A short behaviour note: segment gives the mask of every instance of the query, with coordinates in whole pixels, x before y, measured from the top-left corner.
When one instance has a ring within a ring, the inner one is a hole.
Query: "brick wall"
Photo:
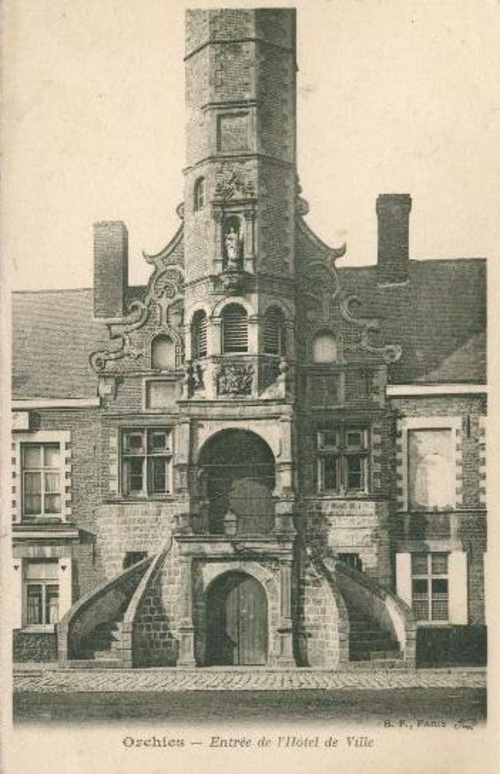
[[[13,660],[16,662],[40,662],[57,661],[56,635],[55,632],[30,632],[15,630],[13,633]]]

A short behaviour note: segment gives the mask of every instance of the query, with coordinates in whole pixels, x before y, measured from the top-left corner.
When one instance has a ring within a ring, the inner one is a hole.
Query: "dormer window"
[[[194,203],[194,210],[197,211],[201,210],[205,205],[205,177],[199,177],[196,181],[194,187]]]

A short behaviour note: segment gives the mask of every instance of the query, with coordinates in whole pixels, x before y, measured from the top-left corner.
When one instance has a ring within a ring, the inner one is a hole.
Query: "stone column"
[[[280,625],[278,631],[280,639],[280,650],[278,658],[278,665],[284,667],[291,667],[295,666],[295,662],[293,654],[292,626],[291,607],[291,566],[292,558],[280,561]]]
[[[191,562],[191,557],[180,557],[180,564],[179,595],[180,600],[181,618],[179,629],[180,638],[179,655],[177,663],[177,667],[195,667],[196,665],[194,654],[194,633],[193,616],[192,593]]]
[[[253,208],[249,208],[244,211],[245,223],[244,257],[244,270],[249,273],[254,273],[255,269],[255,245],[254,241],[255,227],[255,214]]]

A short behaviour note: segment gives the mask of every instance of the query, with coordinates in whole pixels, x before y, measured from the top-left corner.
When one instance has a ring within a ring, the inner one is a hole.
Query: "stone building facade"
[[[59,660],[68,666],[239,666],[351,668],[485,662],[484,557],[486,549],[485,451],[485,262],[479,259],[409,260],[410,195],[382,194],[376,204],[379,228],[377,265],[342,268],[344,248],[330,249],[309,228],[297,173],[295,133],[296,72],[295,11],[288,9],[188,10],[186,20],[187,161],[179,230],[159,254],[145,256],[152,269],[148,287],[128,287],[128,236],[124,223],[106,221],[94,224],[95,288],[14,295],[12,486],[14,615],[14,655],[17,660]]]

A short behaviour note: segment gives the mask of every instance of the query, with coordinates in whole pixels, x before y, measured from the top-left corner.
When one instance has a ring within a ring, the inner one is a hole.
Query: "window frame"
[[[168,499],[174,495],[173,474],[174,444],[174,428],[170,426],[140,426],[120,428],[120,493],[123,498],[135,500]],[[162,474],[157,472],[158,460],[164,460],[164,473],[165,486],[162,490],[155,488],[155,475],[161,478]],[[155,434],[166,436],[165,444],[162,448],[154,447],[151,441]],[[141,444],[134,447],[126,447],[126,439],[135,435]],[[141,478],[141,488],[131,488],[130,481],[132,477]],[[136,463],[136,471],[132,472],[132,463]]]
[[[265,311],[264,320],[264,324],[262,334],[262,350],[264,354],[277,357],[283,357],[286,353],[286,339],[285,318],[282,310],[276,306],[272,306]],[[268,348],[270,335],[277,340],[277,349],[272,351]]]
[[[59,564],[57,560],[31,560],[27,561],[23,569],[23,586],[22,593],[23,597],[22,614],[22,628],[26,629],[42,631],[53,631],[56,624],[61,620],[61,585],[59,575]],[[41,616],[42,620],[37,622],[30,621],[30,594],[29,589],[36,587],[40,587],[40,598]],[[49,564],[53,565],[55,569],[54,578],[29,578],[29,568],[36,564]],[[49,589],[57,589],[56,618],[50,622],[50,604]]]
[[[205,207],[206,203],[206,185],[204,176],[199,176],[195,181],[193,189],[193,209],[196,213],[200,211]]]
[[[192,316],[190,327],[191,341],[191,359],[194,360],[205,359],[208,355],[208,317],[206,311],[203,309],[197,309]],[[204,340],[204,349],[201,349],[200,342]]]
[[[221,328],[221,347],[222,355],[227,356],[249,354],[249,339],[248,316],[248,311],[243,305],[235,302],[231,303],[226,305],[221,313],[221,319],[222,323]],[[237,309],[241,310],[241,321],[245,321],[246,328],[245,329],[245,347],[236,349],[232,347],[228,350],[226,341],[227,337],[227,321],[228,315],[231,309]]]
[[[448,625],[450,621],[450,551],[435,551],[433,552],[415,552],[411,554],[411,607],[417,621],[420,624],[424,623],[428,625]],[[446,581],[446,593],[441,592],[441,597],[446,596],[446,617],[434,616],[434,606],[438,600],[436,598],[439,593],[434,590],[434,583],[441,581]],[[414,570],[414,557],[425,557],[426,568],[424,572]],[[437,557],[441,558],[446,557],[446,568],[445,572],[439,572],[434,569],[434,561]],[[416,601],[416,593],[414,589],[415,582],[426,583],[426,591],[420,594],[421,599]],[[423,617],[418,614],[418,609],[415,602],[423,602],[422,597],[424,597],[427,605],[427,616]]]
[[[317,492],[321,494],[340,497],[363,496],[367,495],[369,491],[369,475],[370,435],[369,428],[366,424],[353,422],[354,423],[338,423],[334,426],[317,429],[316,438]],[[349,485],[349,460],[360,459],[360,487]],[[326,464],[329,460],[335,471],[334,476],[335,482],[334,486],[327,486]],[[349,433],[361,433],[359,444],[348,444],[348,437]]]
[[[462,452],[460,448],[462,427],[462,415],[436,415],[434,416],[426,416],[404,417],[398,419],[397,428],[401,438],[400,448],[396,450],[396,458],[397,472],[401,481],[401,493],[398,497],[398,512],[410,513],[409,502],[409,431],[418,430],[452,430],[451,458],[450,463],[453,477],[457,483],[458,477],[461,472],[462,464]],[[462,505],[462,494],[457,492],[457,487],[452,487],[452,504],[448,511],[453,511]],[[429,510],[421,512],[430,514],[440,512]]]
[[[63,451],[61,442],[49,440],[44,441],[28,440],[20,442],[20,467],[21,489],[21,521],[26,522],[48,520],[62,520],[64,515],[64,493],[63,489],[64,471],[64,466],[62,457]],[[38,475],[40,482],[40,490],[37,494],[40,499],[40,509],[38,513],[27,513],[26,508],[26,498],[30,496],[27,492],[26,479],[28,475]],[[29,448],[39,450],[40,456],[40,465],[27,467],[25,462],[26,454]],[[48,448],[57,449],[58,463],[56,467],[45,464],[45,456]],[[46,497],[59,497],[59,505],[57,510],[46,511]],[[57,484],[53,491],[48,491],[47,480],[47,475],[57,475]]]

